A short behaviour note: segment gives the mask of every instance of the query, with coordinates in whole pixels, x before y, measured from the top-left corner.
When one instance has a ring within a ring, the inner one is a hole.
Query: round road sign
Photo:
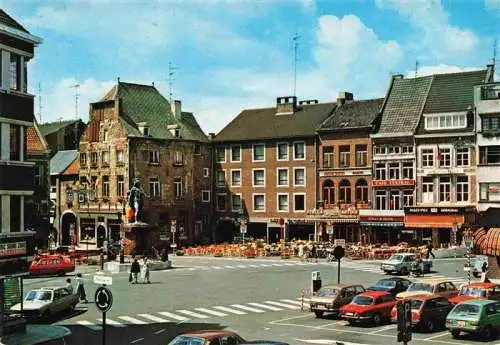
[[[95,303],[97,307],[101,312],[105,312],[109,311],[111,307],[113,302],[113,298],[112,294],[110,290],[104,287],[100,287],[96,290],[95,297]]]
[[[334,249],[333,254],[336,259],[339,260],[345,256],[345,249],[341,246],[336,246]]]

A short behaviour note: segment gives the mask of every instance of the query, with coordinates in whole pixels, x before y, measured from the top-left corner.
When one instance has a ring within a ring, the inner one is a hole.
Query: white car
[[[64,287],[48,287],[46,288],[42,288],[31,290],[29,291],[24,300],[22,314],[29,318],[47,318],[54,314],[64,311],[73,311],[80,300],[77,295],[73,293],[68,289]],[[10,311],[17,312],[21,312],[21,302],[11,307]]]
[[[391,273],[406,275],[410,272],[412,266],[415,262],[417,258],[417,255],[412,253],[398,253],[392,255],[389,259],[382,262],[381,266],[381,270],[388,274]],[[431,269],[432,265],[432,261],[428,260],[423,260],[424,268],[424,273],[429,273]]]

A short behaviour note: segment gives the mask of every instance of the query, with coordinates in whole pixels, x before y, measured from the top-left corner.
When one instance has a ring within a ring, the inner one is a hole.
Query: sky
[[[294,84],[299,100],[316,99],[322,102],[334,101],[340,91],[351,91],[356,99],[365,99],[385,96],[391,74],[403,74],[409,77],[431,74],[483,68],[492,61],[496,37],[500,48],[500,0],[219,0],[110,0],[0,0],[0,7],[43,41],[29,65],[29,91],[36,95],[35,115],[44,122],[80,117],[87,122],[89,103],[97,101],[115,84],[118,77],[123,81],[155,85],[168,98],[171,89],[173,99],[180,99],[184,111],[193,111],[204,131],[217,133],[244,109],[275,106],[276,97],[294,95]],[[75,84],[80,84],[77,111],[75,101]]]

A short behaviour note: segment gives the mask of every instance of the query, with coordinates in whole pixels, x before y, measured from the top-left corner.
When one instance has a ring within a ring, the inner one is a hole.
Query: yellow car
[[[412,283],[405,292],[401,292],[396,295],[396,299],[399,300],[418,295],[435,294],[446,298],[450,298],[458,295],[458,290],[456,286],[450,281],[438,279],[422,279]]]

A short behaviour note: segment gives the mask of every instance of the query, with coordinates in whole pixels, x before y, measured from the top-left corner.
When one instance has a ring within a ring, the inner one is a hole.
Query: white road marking
[[[264,267],[271,267],[271,265],[267,264],[262,264],[259,266]]]
[[[221,306],[215,306],[214,309],[216,309],[224,311],[238,315],[244,315],[248,313],[244,312],[230,308]]]
[[[300,306],[293,306],[291,305],[278,302],[270,301],[265,301],[265,303],[274,305],[287,308],[290,309],[300,309]]]
[[[280,267],[284,265],[281,264],[273,263],[272,266],[280,266]]]
[[[119,327],[124,328],[122,327],[127,327],[127,326],[123,324],[112,319],[106,318],[106,324],[108,324],[115,327]],[[102,318],[98,318],[100,319],[96,319],[100,322],[102,322]]]
[[[259,313],[264,313],[265,311],[255,308],[254,308],[239,304],[234,304],[231,306],[237,308],[252,312]]]
[[[210,314],[215,316],[222,317],[226,316],[228,315],[217,311],[215,311],[205,308],[197,308],[195,309],[201,312],[205,312],[203,313]]]
[[[193,267],[186,269],[190,271],[194,271],[197,269]]]
[[[195,318],[209,318],[209,316],[202,314],[197,313],[186,310],[178,310],[175,312],[181,313],[186,315],[191,316]]]
[[[158,317],[153,315],[147,314],[138,314],[138,316],[139,316],[146,319],[156,322],[163,323],[169,322],[169,320]]]
[[[385,326],[379,329],[369,333],[370,334],[374,334],[385,331],[392,329],[394,329],[398,326],[396,325],[388,325],[386,326]]]
[[[189,319],[189,318],[168,312],[158,312],[158,314],[160,314],[169,318],[180,321],[188,321]]]
[[[281,301],[294,304],[300,305],[303,304],[299,301],[296,301],[288,299],[281,299]]]
[[[248,266],[244,265],[237,265],[236,267],[242,268],[246,268]]]
[[[225,267],[227,268],[234,269],[237,268],[231,265],[227,265]]]
[[[143,338],[140,338],[136,339],[130,342],[130,344],[133,344],[141,341],[145,339]]]
[[[446,332],[442,332],[430,337],[422,339],[426,341],[435,339],[449,334],[449,333],[447,330]]]
[[[222,269],[222,267],[218,266],[213,266],[214,269]]]
[[[134,324],[141,325],[147,324],[148,323],[141,320],[128,316],[118,316],[118,318],[130,323]]]
[[[251,302],[246,304],[261,308],[266,309],[273,311],[282,311],[283,309],[277,307],[266,305],[259,303],[257,303]]]
[[[161,329],[157,331],[152,334],[158,335],[156,334],[160,334],[166,331],[166,329]]]
[[[86,327],[91,329],[92,330],[99,331],[103,328],[99,325],[97,325],[89,321],[83,320],[81,320],[76,322],[78,324]]]
[[[247,265],[250,267],[255,267],[253,268],[259,267],[259,265],[251,264]]]

